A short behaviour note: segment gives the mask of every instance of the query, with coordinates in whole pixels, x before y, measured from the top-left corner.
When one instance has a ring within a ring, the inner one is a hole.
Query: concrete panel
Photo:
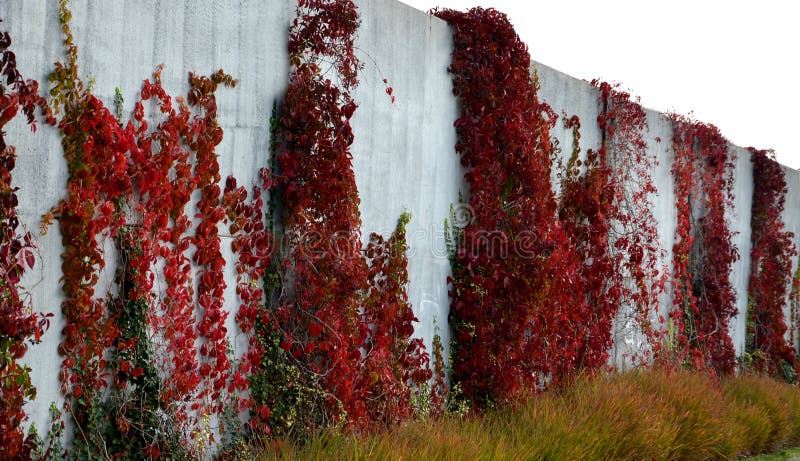
[[[673,297],[672,288],[669,282],[672,271],[673,249],[677,225],[676,200],[674,192],[674,180],[671,170],[675,156],[672,146],[672,123],[670,118],[661,113],[646,109],[647,129],[643,135],[648,153],[654,163],[649,173],[656,192],[649,197],[651,205],[650,211],[656,223],[659,254],[657,260],[658,277],[667,281],[665,289],[659,296],[658,310],[650,316],[655,328],[667,328],[660,322],[660,318],[666,319],[672,308]],[[645,358],[649,348],[646,338],[637,327],[635,320],[636,315],[631,306],[622,306],[614,331],[615,344],[613,350],[615,363],[624,367],[631,365],[635,359]]]
[[[645,139],[649,153],[653,154],[657,163],[652,173],[652,179],[657,191],[651,199],[653,205],[652,212],[658,227],[659,244],[663,253],[660,262],[660,273],[672,274],[673,248],[677,227],[677,220],[676,199],[674,191],[674,179],[671,171],[675,156],[672,146],[673,129],[670,118],[660,113],[646,109],[648,132]],[[659,315],[666,317],[671,309],[673,300],[670,284],[662,295],[659,304]]]
[[[601,110],[599,99],[600,95],[599,91],[589,83],[567,75],[540,63],[533,63],[533,70],[539,78],[540,89],[538,93],[540,100],[548,104],[560,118],[551,132],[551,137],[556,140],[560,150],[557,160],[552,164],[551,179],[555,195],[559,193],[561,189],[559,177],[559,161],[565,165],[570,157],[574,146],[572,130],[565,127],[564,119],[575,115],[579,117],[581,125],[580,134],[581,159],[585,160],[587,151],[591,149],[596,151],[600,148],[602,133],[597,124],[597,118]]]
[[[784,166],[783,168],[788,190],[786,197],[785,208],[782,216],[785,226],[785,230],[794,234],[793,240],[796,249],[800,248],[800,171]],[[784,309],[784,313],[789,329],[786,334],[787,341],[790,337],[792,328],[797,328],[800,326],[792,323],[791,305],[788,299]],[[793,259],[792,276],[794,275],[798,265],[798,259],[796,255]],[[798,335],[794,333],[795,347],[797,347]]]
[[[443,21],[393,0],[364,0],[357,2],[362,20],[356,43],[357,52],[364,65],[354,96],[359,107],[353,118],[355,140],[352,147],[354,168],[361,201],[360,208],[364,241],[373,232],[390,236],[403,210],[412,214],[407,230],[409,249],[409,299],[420,322],[415,333],[430,347],[437,322],[444,346],[449,347],[447,324],[449,301],[446,281],[450,268],[443,242],[443,224],[451,204],[457,203],[459,190],[466,192],[458,156],[454,150],[456,139],[454,123],[459,113],[452,91],[451,78],[447,71],[450,59],[452,37],[449,28]],[[397,100],[393,105],[386,91],[387,85],[392,87]]]
[[[737,355],[743,354],[745,350],[749,278],[751,262],[750,254],[751,250],[751,213],[753,193],[753,169],[749,150],[736,146],[730,146],[730,152],[736,156],[735,163],[733,192],[734,196],[734,207],[725,214],[731,229],[735,232],[732,238],[739,255],[739,260],[733,263],[731,274],[731,282],[736,295],[736,304],[738,313],[730,322],[730,333]]]

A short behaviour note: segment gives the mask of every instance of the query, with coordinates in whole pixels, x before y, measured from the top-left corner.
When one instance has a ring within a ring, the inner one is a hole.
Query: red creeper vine
[[[687,120],[676,116],[673,120],[673,147],[675,158],[672,171],[675,179],[678,215],[676,243],[673,249],[673,310],[670,315],[673,332],[673,360],[679,363],[689,361],[696,369],[710,368],[721,374],[733,373],[735,365],[735,353],[729,331],[729,321],[736,314],[735,295],[730,280],[731,267],[739,256],[732,242],[733,234],[727,225],[725,211],[733,207],[733,156],[726,141],[715,126]]]
[[[792,277],[792,259],[797,253],[792,240],[795,234],[785,231],[782,217],[787,189],[784,172],[780,164],[776,162],[772,152],[750,148],[753,171],[754,185],[751,228],[752,232],[751,269],[749,285],[749,297],[747,351],[752,355],[760,353],[762,357],[754,364],[765,372],[794,381],[800,369],[795,348],[785,340],[787,326],[783,311]]]
[[[36,130],[34,115],[36,107],[45,108],[47,102],[38,95],[38,82],[31,80],[25,80],[17,68],[15,54],[10,48],[12,42],[8,32],[0,32],[0,458],[9,460],[30,459],[33,442],[24,436],[21,424],[28,418],[23,409],[24,400],[33,399],[37,393],[30,380],[30,368],[19,362],[27,352],[28,342],[37,343],[49,324],[48,316],[33,312],[20,283],[25,272],[34,267],[36,247],[29,232],[18,233],[19,221],[16,210],[18,203],[17,188],[12,185],[12,177],[16,162],[16,148],[6,143],[4,127],[22,110],[32,131]]]
[[[269,380],[257,378],[260,411],[279,428],[287,426],[287,415],[298,413],[297,408],[304,408],[303,429],[310,429],[334,422],[346,422],[352,429],[365,430],[374,422],[390,424],[411,415],[411,393],[416,385],[429,377],[423,369],[428,359],[419,340],[411,339],[413,315],[406,298],[404,285],[407,281],[403,219],[396,234],[386,241],[374,235],[363,257],[362,252],[358,193],[352,168],[353,131],[349,123],[357,107],[351,95],[361,64],[354,54],[353,41],[360,19],[352,0],[301,0],[290,32],[289,51],[292,70],[288,90],[277,121],[279,189],[287,254],[281,256],[280,278],[284,283],[280,299],[263,322],[279,334],[265,332],[264,343],[280,346],[264,352],[268,363],[286,372]],[[394,99],[392,88],[386,91]]]
[[[406,291],[408,281],[406,232],[405,227],[411,218],[406,212],[400,218],[395,231],[388,240],[376,234],[372,234],[365,253],[370,263],[368,287],[364,304],[364,320],[371,328],[362,347],[366,352],[359,385],[370,390],[371,394],[381,398],[367,401],[367,421],[378,421],[388,425],[413,417],[412,398],[416,389],[431,378],[432,374],[428,369],[429,358],[421,339],[412,337],[414,330],[413,323],[418,321],[413,312]]]
[[[597,120],[602,133],[600,150],[588,150],[585,161],[580,161],[578,145],[580,122],[575,116],[566,120],[567,127],[573,129],[575,139],[572,154],[563,173],[559,218],[582,262],[579,273],[588,308],[587,314],[579,326],[580,353],[578,367],[596,369],[606,364],[611,346],[613,325],[623,307],[631,312],[646,335],[651,336],[650,317],[657,307],[659,293],[663,290],[663,277],[658,268],[659,247],[655,221],[650,209],[649,196],[656,191],[649,173],[654,161],[648,154],[643,138],[647,125],[645,113],[639,104],[630,100],[630,95],[605,82],[592,81],[599,88],[602,108]]]
[[[59,124],[68,172],[68,194],[43,221],[45,225],[55,217],[59,222],[64,248],[63,260],[65,301],[61,308],[67,321],[60,350],[64,357],[61,376],[68,407],[80,434],[74,449],[79,456],[89,456],[101,449],[119,455],[139,452],[155,458],[163,450],[185,449],[188,442],[157,428],[160,411],[175,419],[184,436],[192,429],[194,417],[220,413],[223,405],[221,395],[227,387],[229,374],[222,294],[225,287],[217,224],[226,216],[220,202],[219,169],[214,151],[224,135],[216,120],[215,91],[219,85],[234,86],[236,82],[221,70],[209,77],[189,75],[188,105],[181,99],[177,110],[161,85],[160,69],[144,84],[130,122],[123,126],[82,83],[77,72],[77,50],[69,26],[70,14],[66,1],[60,2],[60,15],[67,48],[67,63],[58,63],[50,78],[53,110],[61,116]],[[106,264],[103,241],[106,237],[118,243],[119,265],[118,290],[105,299],[96,297],[96,285]],[[185,210],[195,189],[201,192],[194,235],[187,235],[193,226]],[[144,102],[153,101],[163,120],[151,131],[144,115]],[[163,298],[153,292],[157,261],[163,261],[163,278],[167,286]],[[191,274],[192,262],[199,266],[197,300],[201,317],[195,320],[195,296]],[[162,342],[152,345],[148,326]],[[135,407],[124,401],[141,394]],[[191,259],[187,254],[192,246],[196,249]]]
[[[458,136],[457,151],[466,170],[465,177],[470,186],[469,204],[475,217],[466,227],[455,259],[450,324],[454,331],[453,379],[462,385],[465,395],[474,402],[505,401],[539,388],[547,381],[558,383],[576,370],[580,355],[577,326],[583,321],[587,307],[577,281],[580,262],[556,216],[557,206],[550,182],[551,151],[550,130],[558,120],[551,108],[537,99],[536,85],[530,78],[530,56],[505,15],[491,9],[475,8],[465,13],[445,9],[434,13],[454,27],[454,48],[450,70],[453,75],[454,91],[461,105],[461,116],[455,123]]]

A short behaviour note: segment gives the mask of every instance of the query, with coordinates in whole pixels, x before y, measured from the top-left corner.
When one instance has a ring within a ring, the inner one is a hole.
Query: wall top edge
[[[574,77],[559,70],[535,60],[532,59],[532,66],[541,72],[542,68],[546,72],[558,74],[560,78],[572,81],[576,85],[584,86],[592,90],[596,90],[588,81]],[[643,110],[649,115],[654,115],[663,119],[669,123],[670,118],[669,115],[661,111],[642,106]],[[749,147],[740,146],[728,140],[724,133],[722,133],[723,137],[727,140],[730,147],[742,151],[747,151]],[[800,175],[800,169],[795,169],[779,162],[785,172]]]

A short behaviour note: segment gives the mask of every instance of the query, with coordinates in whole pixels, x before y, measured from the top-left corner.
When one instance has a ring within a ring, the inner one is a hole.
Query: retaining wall
[[[355,138],[352,148],[365,239],[371,231],[389,235],[404,209],[413,215],[408,227],[410,300],[420,321],[415,332],[430,346],[437,325],[447,346],[448,287],[449,266],[442,227],[450,208],[467,189],[456,151],[454,122],[459,113],[448,71],[452,42],[450,30],[445,22],[393,0],[358,0],[362,22],[356,45],[364,65],[355,97],[359,107],[352,121]],[[78,47],[81,77],[93,83],[93,92],[112,107],[116,86],[122,90],[128,114],[144,79],[149,77],[159,64],[164,64],[163,85],[173,96],[187,93],[187,71],[209,74],[221,67],[239,79],[239,87],[218,92],[219,120],[226,134],[218,150],[222,178],[233,173],[244,186],[254,183],[258,168],[268,165],[269,121],[273,103],[280,99],[287,86],[287,31],[294,6],[291,0],[185,0],[74,0],[72,27]],[[39,397],[25,408],[38,428],[47,425],[49,402],[61,402],[58,378],[60,359],[57,349],[63,324],[60,314],[61,292],[59,282],[62,249],[57,225],[44,236],[37,232],[41,217],[64,195],[67,173],[57,130],[44,126],[33,136],[19,117],[9,127],[8,138],[19,150],[14,180],[19,189],[21,222],[36,234],[42,258],[24,280],[37,310],[56,314],[41,344],[32,347],[24,360],[30,365]],[[0,7],[1,28],[10,32],[21,73],[45,85],[53,63],[63,58],[56,2],[44,0],[1,0]],[[736,199],[728,218],[740,256],[731,273],[740,311],[730,330],[738,353],[744,350],[748,274],[750,263],[750,212],[753,188],[752,169],[747,149],[731,146],[737,154],[734,191]],[[676,221],[672,174],[671,123],[665,115],[647,110],[649,129],[645,141],[660,162],[652,173],[658,193],[653,199],[665,269],[669,271]],[[590,84],[536,63],[541,86],[540,97],[559,113],[577,114],[582,122],[582,148],[598,148],[601,134],[595,123],[599,110],[598,93]],[[785,167],[789,190],[784,218],[789,230],[800,236],[800,172]],[[226,308],[236,311],[235,275],[228,237],[222,239],[226,261]],[[617,359],[627,350],[638,347],[639,338],[622,322],[615,333]],[[552,132],[566,154],[571,151],[572,134],[560,124]],[[247,344],[230,314],[228,324],[237,354],[241,354]],[[99,288],[112,286],[113,267],[108,267]],[[382,79],[387,78],[398,100],[391,105]],[[671,305],[671,293],[662,295],[662,310]]]

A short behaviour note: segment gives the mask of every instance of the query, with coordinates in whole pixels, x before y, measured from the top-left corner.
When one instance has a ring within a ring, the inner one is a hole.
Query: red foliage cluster
[[[603,135],[600,150],[588,150],[585,162],[579,159],[578,136],[579,120],[574,116],[565,122],[575,133],[575,146],[564,172],[559,210],[559,218],[581,260],[579,277],[588,308],[587,314],[579,325],[578,339],[580,343],[578,367],[596,369],[607,363],[609,350],[612,344],[613,323],[622,307],[628,306],[639,323],[648,331],[649,315],[656,308],[663,283],[657,268],[660,252],[655,221],[651,212],[648,195],[655,192],[649,172],[653,160],[648,156],[642,134],[646,127],[646,116],[640,105],[630,100],[630,96],[607,83],[594,81],[594,85],[599,88],[603,110],[597,119]]]
[[[367,326],[359,319],[360,295],[366,288],[368,267],[361,255],[359,201],[349,148],[354,139],[349,120],[357,107],[348,91],[357,84],[358,62],[353,53],[353,38],[359,23],[356,8],[352,1],[312,0],[299,2],[297,16],[290,31],[289,52],[292,71],[279,122],[279,136],[283,143],[277,159],[283,173],[285,188],[281,197],[285,213],[285,235],[292,248],[286,264],[294,295],[275,313],[285,337],[282,347],[320,379],[337,402],[330,400],[328,409],[336,420],[340,402],[350,418],[358,419],[364,414],[363,389],[357,389],[361,352],[359,348],[367,332]],[[330,61],[337,72],[340,86],[326,78],[320,65],[324,61]]]
[[[66,321],[60,352],[65,356],[61,373],[62,387],[78,428],[93,424],[90,413],[110,384],[121,390],[132,382],[139,382],[152,357],[141,355],[148,324],[163,341],[159,366],[166,375],[161,387],[160,404],[182,423],[187,423],[189,409],[203,415],[222,411],[221,393],[226,389],[230,365],[227,357],[225,317],[222,307],[224,287],[223,268],[217,225],[226,215],[220,201],[219,168],[214,150],[222,139],[222,131],[217,122],[214,93],[219,85],[234,86],[236,82],[221,70],[210,77],[189,76],[189,106],[181,100],[177,110],[161,85],[159,68],[152,81],[145,82],[130,122],[123,127],[101,101],[86,90],[77,73],[77,51],[69,27],[69,11],[62,1],[61,17],[68,57],[66,64],[58,63],[50,78],[53,83],[54,111],[63,113],[58,123],[63,136],[62,144],[69,174],[67,195],[44,220],[58,219],[64,247],[63,262],[65,302],[61,305]],[[116,238],[125,273],[119,293],[124,298],[113,302],[96,297],[95,288],[106,263],[103,238]],[[185,211],[194,190],[200,190],[195,235],[188,235],[192,223]],[[153,293],[154,267],[162,260],[166,290],[162,300]],[[144,102],[154,101],[163,120],[151,131],[145,118]],[[197,301],[202,318],[196,322],[191,262],[199,266]],[[119,310],[130,301],[145,303],[140,319],[125,318],[135,314]],[[126,434],[131,428],[123,413],[115,419],[120,433]],[[142,334],[134,335],[122,330],[135,324]],[[191,245],[196,249],[191,260],[187,254]],[[107,363],[111,356],[119,363]]]
[[[365,253],[370,262],[368,285],[363,307],[363,319],[370,328],[370,332],[362,346],[365,354],[359,385],[362,389],[370,389],[371,394],[380,398],[367,400],[367,421],[380,422],[387,425],[415,416],[412,399],[416,387],[430,379],[432,374],[428,369],[429,358],[421,338],[411,338],[414,331],[413,323],[418,321],[413,312],[405,288],[408,284],[406,231],[405,227],[411,217],[405,213],[401,216],[394,234],[388,239],[372,233]]]
[[[580,323],[577,339],[580,343],[578,367],[596,368],[605,364],[612,341],[612,323],[622,303],[625,288],[621,268],[622,254],[610,252],[612,242],[610,234],[612,224],[608,219],[615,219],[617,186],[611,170],[606,161],[606,149],[602,146],[599,151],[589,150],[584,163],[574,156],[570,159],[562,181],[561,197],[559,204],[559,218],[575,249],[581,257],[579,271],[589,316]],[[571,118],[568,125],[573,128],[580,122],[575,118]],[[581,167],[585,167],[585,172],[581,173]]]
[[[110,318],[108,302],[95,296],[95,288],[106,262],[101,239],[106,236],[112,238],[128,223],[122,206],[134,188],[129,175],[127,152],[136,148],[134,132],[123,128],[102,102],[85,89],[77,74],[77,49],[68,28],[65,28],[68,64],[57,63],[49,79],[55,84],[50,93],[54,96],[54,111],[64,113],[57,124],[63,135],[62,144],[69,175],[67,186],[68,194],[51,212],[59,221],[64,251],[62,258],[63,288],[66,298],[62,305],[65,325],[59,351],[64,356],[61,372],[62,392],[68,397],[67,406],[71,411],[79,428],[89,424],[91,402],[108,386],[110,378],[106,350],[113,346],[119,334],[116,323]]]
[[[359,19],[355,4],[350,0],[301,0],[290,32],[289,51],[292,68],[289,85],[279,119],[277,135],[282,143],[277,156],[280,169],[281,195],[284,217],[284,238],[288,243],[289,253],[283,262],[283,279],[290,284],[274,313],[275,323],[282,333],[281,347],[328,395],[324,404],[325,421],[338,421],[344,416],[353,428],[368,428],[371,422],[393,422],[411,414],[410,393],[413,385],[430,376],[422,368],[428,360],[420,341],[411,339],[413,314],[407,303],[404,286],[407,281],[404,232],[404,223],[395,235],[386,242],[374,235],[367,249],[368,258],[363,258],[360,229],[359,201],[349,148],[354,140],[350,122],[357,106],[349,92],[355,87],[360,64],[354,54],[353,42]],[[327,77],[329,69],[335,70],[335,77]]]
[[[232,177],[227,178],[223,200],[230,224],[230,231],[234,238],[232,248],[237,257],[236,267],[237,277],[237,294],[241,302],[236,317],[237,323],[244,334],[249,334],[249,349],[240,360],[229,387],[231,394],[238,392],[242,394],[233,405],[237,412],[252,409],[255,403],[251,396],[243,396],[250,387],[249,377],[258,372],[261,365],[264,346],[256,328],[258,321],[268,325],[272,323],[262,310],[264,303],[264,291],[260,284],[272,262],[274,254],[274,236],[266,227],[264,219],[262,191],[271,189],[271,173],[265,169],[261,171],[261,184],[253,187],[252,199],[247,203],[247,190],[242,186],[237,187],[236,179]],[[259,420],[264,411],[254,411],[251,423],[254,427],[267,422]]]
[[[575,370],[581,358],[581,339],[588,307],[579,283],[580,260],[556,216],[557,206],[550,182],[551,129],[558,119],[552,108],[538,101],[535,86],[530,77],[530,56],[506,16],[492,9],[475,8],[465,13],[449,10],[435,12],[454,27],[454,50],[450,67],[454,80],[454,92],[461,104],[461,115],[455,124],[459,139],[456,145],[470,190],[469,204],[474,216],[465,228],[454,268],[450,324],[454,331],[453,379],[462,384],[465,395],[476,403],[490,400],[507,401],[522,393],[538,388],[548,380],[557,383]]]
[[[444,415],[450,392],[447,379],[444,356],[444,350],[441,338],[437,331],[434,335],[431,348],[431,358],[433,365],[430,392],[430,412],[429,414],[432,418],[437,419]]]
[[[719,373],[730,374],[734,372],[735,362],[735,352],[729,332],[729,320],[737,314],[736,298],[730,279],[732,266],[739,256],[732,242],[733,234],[727,224],[725,211],[733,208],[733,163],[735,158],[728,148],[728,144],[715,126],[699,123],[694,125],[696,143],[703,168],[699,179],[704,196],[703,205],[705,213],[699,220],[701,246],[697,260],[696,274],[693,285],[699,313],[695,311],[695,331],[697,344],[696,348],[702,350],[706,358],[706,363]]]
[[[27,342],[38,342],[48,324],[47,317],[33,312],[20,289],[19,283],[26,270],[33,269],[36,249],[29,232],[18,233],[19,220],[17,216],[17,189],[12,184],[12,175],[16,161],[16,149],[6,143],[4,128],[17,114],[21,108],[31,128],[35,132],[34,110],[38,106],[43,108],[47,103],[38,94],[38,82],[31,80],[25,80],[17,69],[15,54],[10,50],[11,38],[7,32],[0,32],[0,458],[8,460],[29,459],[31,455],[32,442],[24,437],[21,425],[28,417],[23,410],[25,399],[34,399],[36,390],[31,383],[28,367],[20,363],[27,350]]]
[[[612,170],[616,187],[614,211],[611,221],[612,253],[617,252],[623,255],[623,272],[625,279],[622,301],[635,307],[637,319],[646,334],[652,335],[654,331],[650,328],[648,316],[656,310],[659,296],[665,289],[667,271],[659,266],[663,251],[658,243],[658,232],[650,197],[657,192],[652,180],[651,173],[657,163],[654,154],[648,153],[643,134],[647,127],[647,116],[638,101],[631,100],[630,94],[609,83],[594,81],[594,85],[600,88],[602,111],[598,118],[598,124],[602,132],[602,142],[606,150],[606,162]]]
[[[217,224],[226,216],[221,201],[220,179],[215,147],[221,142],[223,133],[217,122],[215,92],[219,85],[234,86],[236,82],[221,70],[209,77],[189,74],[188,106],[181,100],[177,110],[173,107],[171,98],[161,85],[159,68],[152,81],[144,82],[141,100],[136,103],[133,116],[138,125],[136,129],[138,149],[131,152],[131,175],[136,182],[139,197],[132,196],[127,199],[136,204],[133,214],[140,217],[139,257],[144,257],[142,272],[149,274],[150,282],[142,281],[142,288],[148,294],[152,286],[152,269],[159,259],[164,263],[163,276],[166,283],[165,293],[159,309],[152,309],[150,322],[165,341],[165,362],[160,365],[168,372],[163,384],[161,399],[165,405],[179,408],[178,419],[186,419],[185,409],[198,410],[203,414],[217,413],[222,410],[221,396],[227,385],[230,365],[227,355],[227,331],[224,325],[227,314],[222,308],[225,285],[222,272],[225,262],[221,255]],[[144,116],[144,101],[155,100],[164,119],[154,130],[149,131]],[[194,190],[201,190],[194,236],[189,234],[192,223],[185,211]],[[191,262],[199,266],[197,300],[203,318],[196,322]],[[186,254],[192,245],[196,249],[191,259]],[[200,357],[198,361],[195,345],[199,342]],[[182,403],[193,402],[187,409]],[[196,108],[197,116],[190,108]]]
[[[673,128],[673,134],[672,145],[675,156],[671,170],[675,184],[674,188],[676,200],[677,221],[675,242],[673,248],[672,284],[674,309],[670,311],[669,317],[674,338],[670,338],[669,350],[663,352],[677,354],[677,361],[683,361],[688,350],[688,341],[685,331],[684,316],[686,312],[697,312],[696,300],[692,288],[692,278],[690,257],[694,238],[692,234],[692,207],[690,198],[692,194],[695,171],[695,163],[692,151],[693,136],[689,133]]]
[[[748,314],[748,353],[759,351],[765,356],[763,367],[765,371],[778,376],[785,374],[787,366],[796,374],[799,370],[796,352],[786,340],[787,327],[783,311],[792,277],[792,259],[797,253],[793,243],[794,233],[785,231],[782,217],[787,189],[784,173],[780,164],[776,162],[772,152],[750,148],[754,183],[751,229],[751,270],[749,284],[750,308]]]
[[[199,221],[192,242],[195,248],[193,262],[199,267],[198,302],[202,316],[197,326],[200,337],[200,364],[199,373],[202,378],[198,396],[207,410],[216,413],[220,412],[224,405],[221,397],[228,381],[230,365],[227,353],[227,330],[224,324],[228,313],[223,309],[225,284],[223,271],[225,263],[220,251],[220,239],[217,226],[226,214],[221,202],[220,175],[215,148],[222,141],[223,131],[216,119],[217,108],[215,95],[218,85],[234,87],[237,81],[220,70],[209,78],[189,74],[190,90],[188,100],[190,105],[200,108],[201,115],[193,119],[189,134],[184,141],[195,154],[194,174],[201,196],[197,204]]]
[[[730,280],[731,266],[739,257],[732,243],[732,234],[726,222],[725,211],[733,206],[733,156],[728,148],[728,144],[715,126],[675,117],[673,124],[673,149],[676,155],[672,171],[675,179],[678,219],[676,242],[673,251],[673,272],[674,308],[670,315],[676,335],[675,359],[681,362],[690,359],[695,367],[712,369],[721,374],[733,373],[735,365],[735,352],[729,332],[729,321],[736,314],[735,295]]]
[[[164,343],[156,344],[158,368],[165,372],[159,397],[163,405],[173,408],[178,419],[185,422],[187,405],[192,399],[200,380],[195,346],[198,336],[195,326],[194,292],[191,279],[191,262],[187,254],[193,238],[187,234],[192,224],[185,211],[198,181],[192,173],[191,152],[182,142],[189,131],[191,116],[189,108],[181,101],[177,109],[173,106],[172,99],[161,86],[160,69],[154,74],[153,81],[144,81],[140,100],[135,103],[133,116],[138,148],[131,152],[132,166],[131,174],[137,179],[139,197],[129,197],[129,205],[139,217],[140,226],[133,228],[140,248],[138,252],[142,267],[141,273],[148,275],[141,282],[142,293],[152,302],[148,322]],[[162,276],[166,284],[163,299],[154,301],[148,294],[152,285],[152,269],[159,259],[163,262]],[[150,130],[144,115],[144,105],[149,101],[154,101],[163,119],[154,129]]]

